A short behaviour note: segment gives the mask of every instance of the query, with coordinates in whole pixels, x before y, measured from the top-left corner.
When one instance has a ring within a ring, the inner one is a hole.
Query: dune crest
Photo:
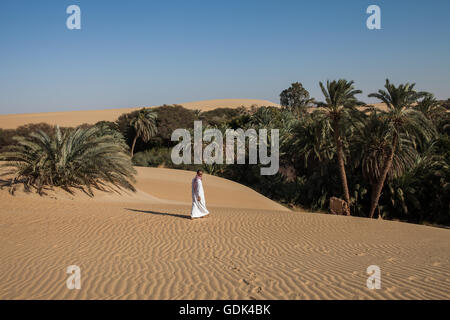
[[[161,168],[143,167],[134,167],[137,171],[135,187],[136,192],[111,188],[107,191],[93,189],[94,197],[90,197],[87,193],[73,187],[70,193],[59,188],[44,188],[44,196],[40,196],[33,190],[26,192],[21,184],[18,184],[12,200],[20,198],[25,200],[30,199],[37,201],[42,198],[47,199],[80,201],[103,202],[143,202],[151,204],[191,205],[191,181],[196,173],[191,171]],[[211,175],[205,173],[203,177],[205,188],[205,195],[208,206],[232,208],[241,208],[286,211],[291,210],[262,195],[250,188],[230,180]],[[7,187],[3,187],[0,194],[7,194]],[[6,177],[3,181],[7,182]]]
[[[0,299],[450,299],[450,284],[448,274],[450,267],[450,230],[390,221],[380,221],[361,218],[289,211],[276,203],[239,184],[213,176],[204,176],[207,203],[212,215],[206,219],[190,220],[190,181],[194,172],[155,168],[137,168],[137,193],[119,196],[114,194],[100,194],[93,198],[77,194],[71,198],[45,197],[20,192],[13,197],[4,189],[0,191],[0,271]],[[81,270],[81,290],[69,290],[66,286],[66,267],[77,264]],[[369,290],[366,286],[367,277],[366,270],[372,264],[381,268],[381,290]]]
[[[43,122],[52,125],[59,125],[65,127],[74,127],[84,123],[91,124],[101,121],[115,121],[122,114],[138,110],[145,106],[140,106],[142,107],[95,110],[63,111],[59,112],[28,113],[22,114],[0,114],[0,128],[7,129],[13,129],[29,123],[39,123]],[[241,106],[249,108],[254,105],[257,106],[278,106],[278,104],[266,100],[250,99],[217,99],[215,100],[208,100],[183,103],[174,103],[182,106],[188,109],[206,111],[218,108],[237,108]],[[146,106],[144,107],[157,107],[155,106]]]

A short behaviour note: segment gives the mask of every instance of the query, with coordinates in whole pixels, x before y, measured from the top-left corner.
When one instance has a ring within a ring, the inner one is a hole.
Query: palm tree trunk
[[[350,198],[347,179],[346,175],[344,159],[344,153],[341,138],[340,140],[340,135],[339,130],[337,125],[335,125],[334,128],[334,136],[337,149],[337,155],[338,165],[340,173],[341,181],[344,194],[344,200],[346,201],[347,205],[346,215],[350,215]]]
[[[392,166],[393,160],[395,153],[395,148],[397,141],[397,134],[393,138],[393,142],[392,147],[384,162],[382,171],[380,176],[376,184],[372,189],[371,202],[370,215],[369,213],[370,218],[373,218],[374,213],[377,206],[378,206],[378,202],[388,173]]]
[[[131,159],[133,156],[135,146],[138,136],[136,135],[133,141],[131,149]]]

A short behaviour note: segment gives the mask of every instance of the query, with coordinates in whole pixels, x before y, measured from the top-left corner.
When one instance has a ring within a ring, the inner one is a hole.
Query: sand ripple
[[[0,299],[450,299],[450,230],[393,222],[307,213],[212,207],[210,218],[192,221],[188,219],[189,205],[149,204],[141,202],[101,202],[39,199],[30,201],[3,196],[0,212]],[[366,286],[366,268],[373,264],[380,266],[382,274],[382,290],[369,290]],[[67,278],[66,267],[73,264],[81,266],[82,290],[68,290],[65,283]]]

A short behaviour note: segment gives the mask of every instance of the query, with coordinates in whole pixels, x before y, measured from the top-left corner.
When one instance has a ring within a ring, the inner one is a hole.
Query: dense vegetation
[[[450,101],[437,101],[431,93],[415,91],[414,84],[394,85],[387,80],[383,88],[369,96],[387,105],[387,111],[364,105],[358,100],[361,94],[352,81],[341,80],[319,83],[323,94],[323,102],[315,101],[301,83],[295,83],[280,94],[282,108],[268,106],[236,109],[222,108],[204,112],[186,109],[181,106],[163,106],[149,110],[143,109],[122,115],[114,122],[102,122],[95,125],[116,134],[115,140],[126,142],[129,153],[134,152],[133,161],[136,166],[159,166],[192,170],[198,169],[242,183],[273,199],[292,207],[300,207],[314,211],[328,211],[330,197],[335,196],[344,199],[349,205],[349,215],[399,220],[420,223],[450,225],[450,134],[449,115]],[[214,164],[193,165],[189,164],[174,165],[171,160],[171,149],[177,142],[170,141],[173,130],[180,128],[193,129],[194,120],[203,120],[203,129],[218,128],[225,134],[225,129],[280,129],[280,170],[275,176],[264,176],[260,174],[260,165]],[[12,144],[11,138],[15,133],[26,137],[38,129],[51,136],[52,127],[43,124],[21,127],[16,130],[0,130],[0,147]],[[84,125],[85,130],[91,126]]]
[[[6,174],[13,174],[10,191],[13,193],[17,182],[21,182],[29,189],[34,186],[41,195],[45,186],[57,186],[71,192],[71,188],[79,188],[93,196],[93,188],[101,190],[110,190],[111,186],[135,191],[133,185],[135,172],[126,146],[121,137],[120,133],[100,124],[89,128],[79,127],[75,129],[66,129],[62,130],[57,126],[50,135],[42,130],[31,133],[27,136],[17,136],[13,138],[15,143],[7,147],[0,155],[0,160],[5,161],[1,166],[7,168]]]

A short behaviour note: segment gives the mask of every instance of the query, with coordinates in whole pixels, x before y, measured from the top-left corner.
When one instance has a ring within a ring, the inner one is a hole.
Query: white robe
[[[206,207],[206,205],[203,187],[202,182],[202,180],[196,177],[192,180],[192,204],[191,217],[194,218],[198,218],[204,216],[205,216],[210,213],[209,212]],[[200,201],[198,201],[198,196],[200,196]]]

